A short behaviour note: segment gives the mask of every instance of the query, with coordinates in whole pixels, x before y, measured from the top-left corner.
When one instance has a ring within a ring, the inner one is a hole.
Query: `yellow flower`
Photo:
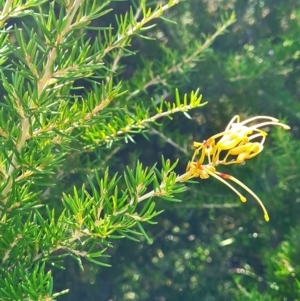
[[[212,176],[226,185],[231,189],[239,196],[241,201],[245,202],[246,198],[240,193],[229,183],[225,180],[233,181],[245,190],[255,198],[263,209],[265,221],[269,221],[269,217],[266,209],[261,201],[255,193],[240,181],[234,177],[230,175],[218,172],[215,168],[219,165],[242,164],[247,160],[257,156],[263,149],[263,145],[268,134],[260,128],[272,125],[282,126],[287,131],[290,127],[280,122],[275,118],[267,116],[258,116],[247,119],[240,123],[240,116],[234,116],[229,123],[224,131],[211,137],[201,143],[197,142],[193,142],[196,149],[191,160],[187,166],[187,171],[181,181],[186,181],[192,178],[199,177],[202,179],[206,179]],[[256,120],[261,122],[251,125],[249,125]],[[221,154],[225,152],[222,159],[220,158]],[[196,158],[200,153],[200,156],[198,160]],[[215,139],[219,139],[217,143]],[[260,141],[252,141],[255,139]]]

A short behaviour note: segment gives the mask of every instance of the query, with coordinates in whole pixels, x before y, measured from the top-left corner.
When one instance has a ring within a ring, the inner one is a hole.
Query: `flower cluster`
[[[280,122],[275,118],[267,116],[258,116],[250,118],[241,122],[239,116],[234,116],[224,131],[211,137],[201,143],[197,142],[193,142],[196,149],[191,160],[187,166],[187,172],[181,181],[186,181],[192,178],[199,177],[202,179],[206,179],[212,176],[226,185],[231,189],[239,196],[241,201],[245,202],[246,198],[229,183],[225,180],[229,180],[235,182],[255,198],[263,209],[265,221],[269,221],[269,216],[266,209],[261,201],[255,193],[240,181],[234,177],[217,171],[216,167],[220,165],[238,164],[242,164],[247,160],[256,156],[263,150],[263,146],[267,135],[261,128],[271,125],[275,125],[283,127],[287,131],[290,127]],[[251,125],[252,123],[259,121],[258,123]]]

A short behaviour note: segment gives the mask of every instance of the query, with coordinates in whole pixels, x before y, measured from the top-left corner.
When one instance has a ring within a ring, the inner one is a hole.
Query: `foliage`
[[[292,240],[290,233],[296,233],[299,228],[299,142],[295,139],[299,138],[299,59],[298,55],[299,1],[276,2],[272,1],[198,1],[188,0],[180,3],[165,14],[178,24],[161,23],[146,34],[155,40],[136,40],[131,44],[136,56],[126,58],[126,80],[141,81],[148,75],[148,82],[159,76],[160,81],[156,81],[146,89],[139,89],[135,99],[151,96],[158,100],[162,95],[170,102],[175,86],[184,92],[199,86],[208,105],[190,112],[191,120],[182,121],[181,116],[174,116],[171,121],[165,119],[159,130],[156,126],[147,127],[150,142],[136,137],[137,146],[129,144],[119,150],[116,165],[120,168],[138,158],[147,165],[152,164],[163,154],[174,160],[180,158],[177,170],[182,172],[191,158],[193,141],[202,141],[223,130],[233,115],[239,114],[243,120],[255,115],[270,115],[288,123],[292,129],[289,134],[280,130],[267,131],[269,137],[261,154],[242,166],[225,166],[219,171],[232,174],[253,190],[264,203],[270,215],[270,223],[264,223],[259,208],[250,195],[246,204],[241,204],[233,193],[214,180],[195,180],[180,197],[182,204],[165,203],[157,205],[164,213],[156,217],[159,227],[146,227],[147,235],[154,239],[151,244],[143,239],[134,245],[126,240],[116,243],[111,251],[111,269],[95,269],[89,264],[79,280],[77,267],[70,262],[73,274],[62,273],[57,279],[63,276],[69,281],[74,295],[69,295],[71,301],[79,295],[81,300],[274,300],[298,300],[296,293],[299,276],[279,276],[278,270],[288,263],[294,270],[300,264],[296,253],[289,246],[279,267],[273,263],[282,260],[281,243]],[[169,76],[159,67],[165,64],[167,70],[172,66],[168,58],[174,55],[175,64],[186,56],[196,51],[195,45],[204,34],[213,35],[215,25],[223,15],[235,11],[238,20],[229,27],[227,33],[217,38],[213,44],[194,59],[184,72],[179,68]],[[144,71],[144,64],[151,64],[153,73]],[[287,288],[284,284],[285,280],[291,283]],[[167,81],[160,80],[167,77]]]
[[[134,167],[127,166],[122,175],[96,167],[108,165],[109,154],[118,142],[133,141],[134,134],[144,132],[146,124],[155,123],[157,119],[181,112],[188,116],[186,111],[202,106],[199,92],[192,93],[181,100],[177,90],[173,104],[161,99],[156,103],[148,98],[137,103],[126,100],[127,89],[118,78],[120,72],[118,60],[131,53],[128,46],[134,34],[143,38],[143,31],[152,27],[151,21],[161,17],[164,12],[176,4],[176,0],[152,8],[142,1],[139,13],[135,15],[132,10],[116,18],[115,25],[93,26],[93,21],[112,14],[111,0],[100,4],[96,1],[63,1],[51,2],[40,0],[23,2],[7,0],[1,3],[1,74],[3,94],[0,123],[1,143],[1,254],[2,262],[0,300],[53,300],[67,291],[53,292],[52,270],[47,265],[63,268],[63,259],[67,256],[72,256],[83,270],[82,259],[100,265],[108,266],[106,250],[114,240],[126,237],[135,241],[139,235],[149,239],[143,228],[142,223],[154,223],[153,219],[162,211],[156,211],[153,195],[172,201],[174,194],[182,192],[185,186],[176,183],[175,164],[162,158],[162,169],[144,166],[138,161]],[[75,170],[81,172],[81,185],[59,182]],[[90,152],[97,148],[99,153],[92,153],[97,158],[91,159]],[[23,18],[26,22],[17,22],[16,18]],[[82,160],[87,161],[81,165],[75,164]]]
[[[297,255],[299,225],[298,216],[299,209],[297,180],[300,157],[298,142],[294,138],[298,136],[299,106],[295,99],[299,92],[297,81],[299,57],[298,49],[299,5],[290,0],[274,5],[270,1],[165,1],[159,5],[149,1],[56,1],[34,0],[22,1],[0,0],[1,13],[0,54],[2,92],[0,128],[1,142],[1,259],[0,300],[53,300],[70,290],[61,300],[204,300],[297,300],[300,280],[298,273],[300,264]],[[273,131],[261,155],[242,167],[223,166],[223,172],[231,170],[260,196],[270,213],[270,222],[265,224],[255,206],[240,205],[231,191],[210,180],[197,180],[186,186],[178,181],[193,153],[192,141],[201,141],[223,130],[232,116],[238,114],[243,120],[252,115],[269,115],[287,119],[293,130],[288,136],[280,129]],[[210,104],[202,108],[198,86]],[[183,203],[176,203],[175,194]],[[172,202],[156,201],[164,199]],[[157,222],[159,226],[149,226]]]

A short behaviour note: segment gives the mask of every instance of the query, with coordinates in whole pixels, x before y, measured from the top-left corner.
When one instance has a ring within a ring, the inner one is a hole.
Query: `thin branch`
[[[166,188],[164,181],[157,189],[153,190],[138,198],[138,203],[139,203],[145,200],[153,197],[158,196],[158,197],[167,194],[164,192],[165,186]],[[191,173],[187,172],[180,176],[177,176],[175,180],[175,183],[181,182]]]
[[[57,56],[57,45],[62,43],[64,37],[70,29],[71,23],[78,9],[82,2],[81,0],[75,0],[69,14],[65,16],[68,20],[64,28],[61,33],[57,36],[56,45],[53,49],[49,52],[45,68],[44,74],[38,82],[37,88],[38,90],[38,96],[40,96],[47,85],[45,84],[52,78],[52,66]],[[21,102],[15,94],[15,98],[21,122],[20,136],[16,145],[16,152],[20,153],[25,144],[28,137],[29,130],[30,126],[33,122],[29,117],[25,117],[24,110]],[[11,160],[6,177],[8,180],[6,185],[1,194],[5,197],[2,200],[3,204],[6,204],[7,200],[7,196],[11,189],[13,182],[12,173],[18,168],[17,155],[14,153]]]
[[[162,138],[164,142],[165,142],[171,145],[177,149],[181,152],[187,155],[189,154],[189,151],[185,148],[184,148],[175,142],[170,138],[166,136],[166,135],[152,127],[148,125],[145,126],[150,129],[150,132]]]
[[[74,17],[82,2],[82,0],[75,0],[72,7],[65,17],[64,19],[67,19],[67,21],[64,28],[57,36],[56,40],[55,45],[49,53],[47,59],[43,76],[41,78],[38,82],[38,96],[40,96],[47,86],[47,84],[53,76],[52,71],[53,64],[56,59],[57,55],[57,47],[64,42],[64,38],[70,29],[71,29],[71,25]]]
[[[223,34],[228,27],[232,24],[233,24],[234,20],[235,19],[231,18],[221,26],[218,30],[201,45],[198,50],[197,50],[192,54],[171,67],[164,73],[168,75],[169,75],[178,71],[184,66],[190,64],[205,50],[210,46],[219,35]],[[143,87],[132,92],[127,98],[127,100],[128,100],[140,93],[140,92],[145,90],[151,86],[156,85],[160,83],[165,83],[165,80],[161,78],[163,77],[161,75],[157,75],[149,81],[145,83]]]
[[[164,11],[165,11],[171,7],[179,3],[179,0],[172,0],[174,1],[169,1],[169,3],[160,7],[158,10],[148,17],[149,16],[144,16],[142,20],[138,22],[133,26],[127,30],[123,35],[122,33],[113,45],[111,45],[107,46],[102,55],[96,58],[99,60],[99,58],[102,59],[103,55],[105,55],[112,50],[116,48],[120,47],[121,42],[131,36],[137,31],[142,28],[148,23],[153,20],[160,17]]]

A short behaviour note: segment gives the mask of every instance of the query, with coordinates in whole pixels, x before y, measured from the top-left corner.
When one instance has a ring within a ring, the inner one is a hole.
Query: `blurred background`
[[[187,192],[178,196],[182,203],[171,203],[157,198],[157,210],[165,210],[156,220],[157,225],[146,225],[147,234],[153,239],[152,245],[144,241],[136,242],[125,240],[113,242],[113,247],[107,251],[112,256],[106,261],[113,266],[105,269],[85,262],[83,273],[72,258],[66,261],[67,270],[54,270],[55,285],[58,290],[68,287],[71,291],[59,300],[88,301],[136,301],[189,301],[242,300],[265,301],[272,300],[289,301],[300,300],[300,158],[299,137],[300,113],[300,0],[186,0],[167,11],[164,16],[177,24],[160,19],[155,27],[144,33],[149,39],[134,37],[130,49],[134,54],[126,53],[119,61],[115,80],[122,80],[128,92],[120,102],[111,105],[120,106],[125,103],[128,107],[142,103],[151,106],[151,99],[173,101],[175,88],[179,88],[181,94],[200,88],[204,101],[208,101],[207,106],[191,111],[189,120],[182,114],[174,115],[172,120],[165,119],[147,127],[147,139],[142,135],[135,135],[135,143],[115,143],[107,150],[99,149],[88,155],[89,159],[103,157],[103,169],[109,164],[111,172],[122,172],[127,164],[133,169],[138,159],[148,167],[159,161],[162,155],[172,161],[179,159],[178,174],[183,173],[193,152],[192,141],[201,141],[223,130],[234,115],[240,115],[242,119],[256,115],[269,115],[289,124],[292,128],[289,132],[273,127],[267,128],[268,136],[263,153],[241,166],[228,166],[222,169],[238,178],[257,193],[267,208],[270,216],[270,222],[265,222],[261,209],[253,198],[247,194],[248,203],[242,204],[234,193],[221,183],[211,178],[187,184]],[[113,11],[102,19],[94,22],[97,27],[114,23],[114,15],[124,14],[132,6],[134,14],[139,14],[139,1],[112,2]],[[236,15],[236,21],[206,49],[202,51],[203,45],[229,17],[233,11]],[[82,178],[74,173],[70,178],[70,183],[81,186]],[[115,53],[106,59],[109,65],[119,54]],[[82,162],[86,161],[85,154],[81,158]],[[153,7],[159,2],[153,1]]]

